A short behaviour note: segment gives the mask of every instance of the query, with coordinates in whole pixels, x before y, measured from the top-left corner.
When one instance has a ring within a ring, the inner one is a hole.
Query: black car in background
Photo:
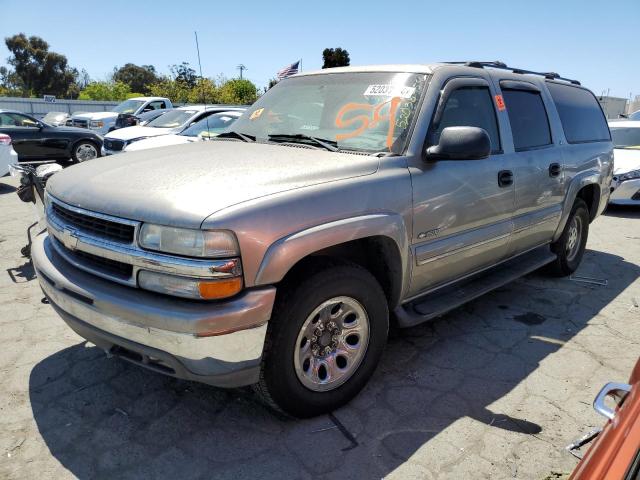
[[[87,129],[63,126],[55,127],[24,113],[10,110],[0,110],[0,132],[11,136],[13,147],[18,155],[18,161],[49,160],[71,160],[75,162],[80,162],[99,157],[103,139],[98,135]]]

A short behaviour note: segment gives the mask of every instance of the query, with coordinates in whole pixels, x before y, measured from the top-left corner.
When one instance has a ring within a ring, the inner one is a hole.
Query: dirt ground
[[[16,181],[5,176],[0,182],[0,478],[111,478],[288,478],[540,479],[571,471],[577,462],[564,446],[605,421],[591,409],[592,399],[606,381],[626,381],[640,351],[640,209],[611,209],[592,224],[587,251],[578,275],[608,281],[604,286],[532,274],[454,311],[433,323],[393,333],[384,357],[368,387],[347,406],[329,415],[305,421],[283,420],[258,403],[249,389],[223,390],[169,378],[111,358],[73,333],[45,302],[30,262],[19,253],[26,240],[25,229],[34,217],[31,205],[20,202],[15,192]]]

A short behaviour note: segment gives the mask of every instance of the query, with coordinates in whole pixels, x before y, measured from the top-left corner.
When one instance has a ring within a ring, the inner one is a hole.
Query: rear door
[[[504,102],[510,135],[506,135],[505,148],[505,158],[513,172],[515,187],[514,229],[507,256],[515,255],[549,242],[557,228],[560,220],[564,195],[564,169],[562,152],[559,146],[560,138],[554,138],[548,113],[551,100],[543,89],[532,83],[524,81],[503,79],[498,82]]]
[[[512,228],[511,220],[514,204],[514,186],[504,162],[493,88],[485,78],[464,76],[446,79],[440,84],[432,84],[429,88],[438,88],[441,92],[427,136],[426,146],[437,144],[443,128],[454,126],[473,126],[485,129],[491,138],[492,152],[489,158],[478,160],[451,160],[423,161],[411,168],[414,210],[413,242],[415,263],[410,295],[416,295],[493,265],[504,258]]]

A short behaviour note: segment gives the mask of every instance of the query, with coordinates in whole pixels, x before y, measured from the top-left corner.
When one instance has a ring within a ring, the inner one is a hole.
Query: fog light
[[[186,298],[212,300],[226,298],[234,295],[241,291],[243,284],[241,276],[222,279],[208,279],[185,277],[141,270],[138,275],[138,282],[140,287],[149,290],[165,294]]]

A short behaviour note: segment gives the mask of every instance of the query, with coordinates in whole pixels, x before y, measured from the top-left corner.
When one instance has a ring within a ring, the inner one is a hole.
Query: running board
[[[397,318],[399,327],[404,328],[411,327],[438,317],[466,303],[538,269],[555,260],[556,255],[551,252],[547,244],[507,261],[493,268],[456,283],[441,288],[396,308],[394,312]]]

